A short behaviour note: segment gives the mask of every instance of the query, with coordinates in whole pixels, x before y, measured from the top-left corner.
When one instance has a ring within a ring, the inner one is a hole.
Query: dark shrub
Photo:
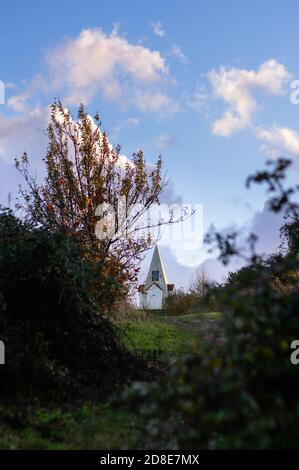
[[[6,364],[0,369],[0,395],[13,398],[16,394],[25,396],[32,393],[49,397],[61,396],[84,389],[96,388],[104,393],[121,381],[131,376],[134,362],[128,352],[122,348],[116,330],[108,320],[98,313],[93,300],[93,289],[95,284],[102,287],[97,293],[97,300],[104,311],[112,305],[118,288],[113,279],[104,275],[101,262],[89,261],[95,258],[63,229],[58,229],[55,233],[39,228],[34,228],[16,218],[8,211],[1,211],[0,218],[0,338],[5,343],[6,353]]]

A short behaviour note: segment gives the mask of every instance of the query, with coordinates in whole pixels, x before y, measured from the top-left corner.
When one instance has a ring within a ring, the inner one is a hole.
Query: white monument
[[[163,301],[168,294],[173,291],[174,285],[168,283],[158,247],[156,244],[147,277],[145,283],[139,286],[139,304],[140,308],[144,309],[155,310],[161,309],[163,305]]]

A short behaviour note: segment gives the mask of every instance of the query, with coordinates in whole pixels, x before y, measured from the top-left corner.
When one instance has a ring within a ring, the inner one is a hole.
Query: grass
[[[140,416],[136,413],[129,412],[123,405],[84,403],[74,406],[53,406],[49,408],[41,408],[36,405],[22,413],[25,417],[23,421],[18,418],[19,411],[9,411],[10,415],[7,420],[7,410],[0,407],[0,449],[71,449],[131,449],[142,448],[142,436],[139,432]],[[130,315],[124,316],[115,320],[122,331],[123,339],[129,348],[144,351],[160,351],[163,359],[187,353],[196,343],[200,351],[204,351],[204,341],[200,340],[199,330],[192,327],[192,323],[196,324],[200,320],[220,320],[222,315],[217,312],[211,312],[203,314],[184,315],[173,319],[139,311],[135,311]]]
[[[196,313],[187,315],[175,316],[176,322],[186,329],[190,329],[198,334],[202,348],[206,353],[211,348],[211,344],[222,343],[225,339],[224,332],[222,327],[223,319],[223,314],[219,312],[203,312],[201,313]]]
[[[145,351],[159,351],[165,354],[173,354],[175,355],[187,353],[190,349],[191,344],[197,339],[196,335],[192,332],[179,328],[179,327],[168,322],[167,318],[158,316],[154,316],[150,318],[147,315],[147,318],[135,319],[131,321],[126,320],[118,323],[122,330],[125,344],[130,348]]]
[[[140,443],[141,437],[138,433],[136,423],[137,417],[123,408],[112,408],[105,405],[84,404],[83,406],[64,410],[60,408],[47,409],[43,408],[37,409],[26,418],[26,426],[19,428],[1,424],[0,431],[0,449],[37,449],[58,450],[63,449],[67,450],[76,449],[100,449],[105,450],[127,448],[137,448]]]
[[[176,317],[178,319],[184,322],[192,323],[197,320],[216,320],[221,321],[222,317],[223,316],[221,312],[204,312],[200,313],[197,313],[185,315],[183,315]]]

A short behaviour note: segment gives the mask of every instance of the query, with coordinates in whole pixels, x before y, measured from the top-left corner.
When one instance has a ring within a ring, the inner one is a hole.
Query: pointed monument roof
[[[158,246],[156,244],[154,251],[150,265],[148,273],[145,284],[146,288],[147,288],[153,283],[151,275],[152,271],[159,271],[159,272],[166,287],[168,283],[167,277],[165,271],[160,254]],[[157,283],[160,284],[160,281]]]

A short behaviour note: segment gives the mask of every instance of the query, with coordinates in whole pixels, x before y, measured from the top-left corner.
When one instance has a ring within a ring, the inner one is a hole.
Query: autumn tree
[[[159,197],[167,183],[161,174],[161,158],[153,165],[148,165],[141,150],[133,154],[130,160],[120,154],[120,146],[113,147],[109,142],[108,134],[102,130],[99,114],[92,119],[81,104],[78,111],[77,120],[73,119],[69,111],[58,101],[51,106],[51,118],[47,130],[49,142],[44,161],[46,168],[46,176],[41,184],[31,175],[28,157],[26,153],[15,163],[26,182],[26,187],[20,189],[27,217],[35,223],[53,229],[58,226],[64,226],[89,246],[96,246],[98,255],[106,260],[107,271],[117,277],[119,281],[136,280],[142,255],[155,241],[149,231],[155,225],[148,217],[149,209],[159,203]],[[174,216],[170,214],[169,219],[155,224],[174,222]]]
[[[199,268],[196,272],[194,278],[192,279],[190,288],[190,292],[197,296],[201,298],[203,298],[206,296],[209,284],[209,280],[206,272],[204,268]]]

